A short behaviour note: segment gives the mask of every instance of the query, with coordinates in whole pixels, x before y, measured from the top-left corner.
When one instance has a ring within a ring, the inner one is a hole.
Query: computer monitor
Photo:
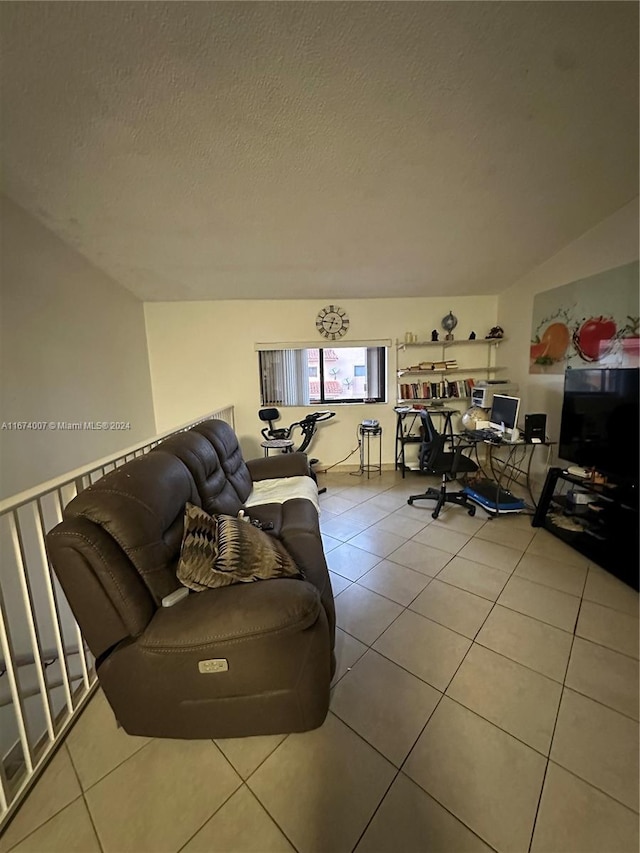
[[[494,394],[490,416],[490,428],[502,431],[508,434],[512,434],[517,425],[520,403],[520,398],[511,396]]]

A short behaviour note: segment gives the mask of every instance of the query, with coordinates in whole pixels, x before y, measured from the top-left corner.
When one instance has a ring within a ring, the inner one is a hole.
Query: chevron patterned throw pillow
[[[302,574],[280,542],[246,521],[226,515],[211,516],[199,507],[187,502],[184,519],[184,530],[177,574],[182,584],[196,591],[259,580],[290,577],[301,578]]]

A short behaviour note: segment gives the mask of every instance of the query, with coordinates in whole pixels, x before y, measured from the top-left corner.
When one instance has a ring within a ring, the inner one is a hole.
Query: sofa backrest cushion
[[[148,589],[156,605],[161,603],[162,598],[180,587],[175,574],[182,539],[184,509],[187,502],[200,506],[200,499],[194,480],[186,466],[176,457],[161,450],[157,450],[135,459],[110,473],[78,495],[64,510],[64,518],[85,518],[100,526],[115,540],[134,566]]]
[[[212,444],[219,458],[227,479],[235,489],[241,503],[247,499],[252,489],[252,480],[248,469],[244,461],[237,437],[232,427],[222,420],[212,419],[193,426],[193,430],[205,436]]]
[[[193,430],[189,430],[173,436],[162,442],[154,452],[168,452],[176,456],[186,465],[195,481],[201,500],[202,508],[210,515],[223,514],[236,516],[243,504],[232,483],[228,480],[217,453],[212,443],[202,434]]]

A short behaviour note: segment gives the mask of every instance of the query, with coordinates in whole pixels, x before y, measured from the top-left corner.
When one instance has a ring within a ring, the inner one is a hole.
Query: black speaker
[[[525,423],[524,438],[527,443],[533,443],[544,442],[546,438],[546,414],[543,413],[525,414]]]

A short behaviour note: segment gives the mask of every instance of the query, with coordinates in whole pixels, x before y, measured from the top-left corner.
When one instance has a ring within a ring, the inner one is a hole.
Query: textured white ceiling
[[[623,2],[390,2],[386,3],[116,2],[1,2],[3,54],[3,143],[5,192],[119,282],[145,300],[240,298],[326,298],[496,293],[638,194],[638,4]]]

